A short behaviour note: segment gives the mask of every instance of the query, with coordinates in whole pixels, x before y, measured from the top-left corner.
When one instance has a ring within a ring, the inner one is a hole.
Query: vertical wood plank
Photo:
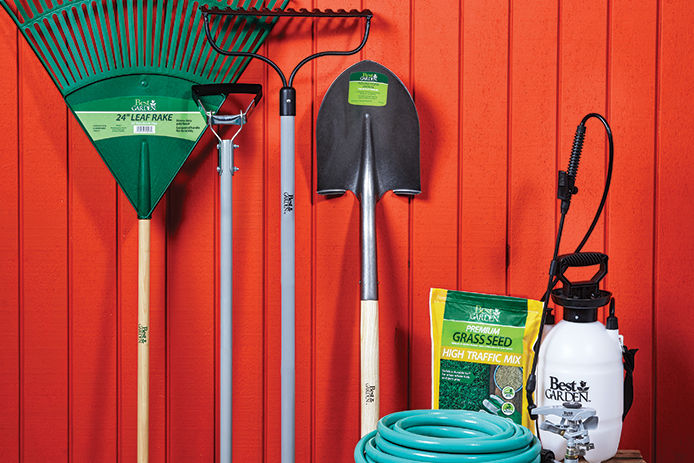
[[[440,2],[428,0],[414,0],[410,5],[413,17],[412,55],[411,60],[413,93],[420,117],[422,193],[413,200],[410,251],[412,258],[412,285],[409,382],[410,386],[409,408],[431,408],[431,346],[428,301],[430,287],[456,288],[458,282],[458,222],[460,186],[459,181],[459,130],[460,78],[462,46],[460,36],[464,21],[460,14],[462,7],[441,8]]]
[[[264,268],[265,241],[263,232],[264,226],[265,177],[264,138],[265,103],[253,112],[236,142],[240,146],[235,152],[235,165],[240,168],[233,180],[233,274],[233,353],[234,357],[233,372],[233,445],[234,459],[244,461],[262,461],[263,447],[263,409],[263,391],[264,373],[263,369],[264,319],[263,295],[265,282]],[[265,64],[256,61],[251,64],[242,77],[242,82],[266,83]],[[231,99],[227,104],[228,112],[234,112],[246,107],[249,97],[246,95]],[[231,137],[237,128],[233,127],[226,132],[226,138]],[[212,172],[207,172],[214,183],[218,182]],[[264,98],[272,98],[263,86]],[[215,225],[215,234],[219,229],[218,221]],[[218,271],[218,259],[215,264],[215,271]],[[217,188],[215,195],[220,194]]]
[[[653,425],[655,400],[652,394],[654,325],[652,285],[648,284],[653,278],[653,247],[655,127],[655,87],[656,69],[657,1],[652,1],[629,5],[614,0],[611,5],[609,89],[609,121],[613,130],[616,146],[614,171],[608,206],[610,211],[607,226],[607,253],[611,257],[607,287],[615,297],[621,332],[628,347],[638,348],[634,404],[623,426],[621,448],[639,448],[647,461],[652,461],[651,437],[654,431]]]
[[[0,364],[2,368],[0,375],[0,403],[4,404],[0,419],[0,446],[3,450],[3,458],[9,462],[19,461],[20,418],[19,395],[20,391],[19,350],[19,318],[20,314],[19,281],[20,256],[19,215],[19,160],[18,142],[17,37],[17,31],[8,16],[1,14],[0,23],[0,61],[4,78],[0,80],[0,91],[5,97],[0,100],[0,125],[4,128],[3,149],[0,158],[0,236],[0,262],[4,262],[0,269]]]
[[[330,199],[315,195],[315,244],[316,248],[315,265],[315,338],[314,443],[313,461],[349,461],[360,434],[360,343],[359,339],[360,305],[359,202],[352,193],[348,192],[341,197]],[[320,104],[329,86],[344,69],[360,60],[360,56],[322,58],[315,63],[315,81],[314,106],[306,116],[307,127],[311,127],[315,122]],[[325,20],[319,22],[315,42],[316,49],[352,49],[360,39],[361,28],[345,28],[349,32],[331,33]],[[323,9],[336,7],[336,3],[331,1],[319,1],[316,6]],[[339,5],[344,8],[360,8],[360,2],[350,1]]]
[[[116,313],[117,302],[116,273],[116,185],[107,169],[74,117],[69,114],[69,175],[70,197],[69,210],[70,250],[70,286],[71,320],[70,327],[71,425],[72,457],[74,461],[115,461],[117,452]]]
[[[584,2],[560,2],[559,85],[559,98],[558,117],[559,123],[558,154],[559,168],[566,171],[576,128],[585,115],[592,112],[599,112],[609,120],[609,116],[606,112],[607,52],[607,13],[606,2],[599,0],[592,0]],[[576,182],[579,193],[573,197],[567,218],[560,253],[573,252],[588,228],[593,218],[603,190],[605,175],[606,138],[599,122],[592,118],[587,124],[585,143]],[[583,251],[604,251],[605,214],[603,215]]]
[[[510,295],[539,299],[546,286],[547,273],[552,255],[555,232],[556,182],[556,130],[558,1],[546,0],[526,5],[519,2],[512,2],[510,70],[511,99],[510,104],[510,151],[508,185],[509,192],[508,213],[508,240],[509,250],[508,291]]]
[[[295,364],[295,461],[309,461],[312,454],[314,424],[313,420],[315,393],[315,330],[317,303],[314,291],[315,277],[314,243],[316,226],[314,212],[315,197],[314,126],[317,110],[315,103],[316,81],[314,71],[323,58],[300,69],[294,84],[296,89],[297,111],[295,134],[295,278],[295,314],[296,357]],[[284,50],[283,70],[288,74],[302,59],[320,48],[320,31],[328,25],[329,19],[304,21],[302,25],[295,25],[296,40],[290,37],[293,33],[289,27],[280,48]],[[270,97],[273,104],[268,114],[270,125],[279,124],[278,94],[280,89],[273,89]],[[278,205],[280,177],[277,170],[277,193],[269,197],[268,212],[275,211],[277,224],[282,216]],[[267,455],[268,461],[280,461],[280,441],[270,440]],[[325,7],[320,1],[292,1],[292,7]],[[267,148],[272,153],[274,147],[279,153],[279,138],[269,139]],[[267,346],[272,342],[273,335],[268,331]],[[270,82],[279,83],[276,76],[269,75]],[[276,349],[276,358],[280,361],[280,350]],[[280,276],[278,260],[276,275]],[[338,7],[338,1],[328,7]],[[279,423],[280,413],[274,415]],[[278,310],[277,323],[281,321]],[[265,180],[272,183],[272,176]],[[278,234],[275,242],[280,242]]]
[[[379,292],[380,417],[407,408],[409,401],[409,347],[410,319],[409,257],[410,217],[412,200],[387,192],[376,205],[377,248]],[[412,84],[410,60],[411,56],[411,13],[410,4],[397,0],[364,1],[363,7],[372,10],[378,18],[387,18],[387,23],[373,29],[364,55],[366,59],[374,60],[390,69],[412,93]],[[391,48],[393,43],[402,44],[396,49]]]
[[[168,382],[169,420],[169,462],[213,461],[215,453],[214,425],[215,409],[214,393],[216,386],[214,382],[215,336],[214,324],[215,312],[215,231],[214,208],[216,163],[215,144],[211,138],[206,138],[206,142],[198,146],[176,177],[168,192],[167,245],[167,337],[169,378]]]
[[[149,403],[149,458],[152,463],[170,461],[167,452],[167,430],[169,425],[167,411],[168,388],[167,377],[169,370],[167,362],[168,328],[167,323],[169,294],[167,294],[168,281],[167,252],[168,248],[167,211],[169,207],[169,197],[168,192],[158,204],[152,216],[150,236],[150,325],[148,342],[150,346],[149,359],[149,384],[150,388]]]
[[[22,41],[20,48],[20,147],[22,159],[21,184],[21,229],[22,237],[21,288],[22,308],[20,333],[22,378],[21,407],[22,457],[25,462],[68,461],[68,294],[67,151],[66,105],[28,45]]]
[[[118,308],[118,355],[117,359],[118,391],[118,463],[130,462],[136,460],[137,394],[137,260],[138,237],[137,214],[120,188],[117,193],[118,215]]]
[[[466,290],[502,294],[506,292],[506,217],[507,187],[505,179],[507,172],[508,57],[509,41],[509,2],[499,0],[486,3],[471,1],[463,2],[463,14],[464,28],[462,38],[463,59],[461,117],[462,129],[462,142],[460,180],[462,190],[460,204],[459,276],[460,288]]]
[[[295,449],[296,461],[308,460],[314,440],[311,437],[312,428],[313,383],[312,340],[313,326],[312,263],[312,218],[311,214],[312,194],[312,113],[311,108],[312,86],[312,63],[301,69],[295,80],[297,114],[295,121],[295,263],[296,356],[295,411]],[[262,458],[266,461],[279,461],[281,452],[281,378],[280,374],[281,356],[281,339],[280,206],[280,137],[279,92],[282,85],[275,71],[265,68],[267,85],[264,91],[267,97],[265,119],[265,250],[264,344],[263,351],[264,366],[263,449]],[[276,61],[287,77],[296,64],[313,52],[313,20],[291,21],[285,18],[278,23],[265,47],[266,52]],[[308,0],[292,2],[292,8],[310,8],[321,6]]]
[[[687,452],[690,446],[686,428],[672,425],[682,419],[682,402],[687,385],[694,381],[694,375],[689,358],[693,347],[690,328],[694,320],[691,303],[686,300],[686,289],[694,279],[694,271],[690,263],[694,255],[694,244],[691,239],[694,216],[691,211],[692,184],[688,180],[694,173],[689,157],[694,139],[694,117],[691,108],[694,103],[694,79],[682,64],[694,60],[694,38],[690,32],[694,16],[689,3],[684,1],[660,2],[660,38],[658,84],[656,176],[655,301],[656,338],[655,342],[656,404],[655,428],[656,438],[655,458],[660,462],[675,461]]]

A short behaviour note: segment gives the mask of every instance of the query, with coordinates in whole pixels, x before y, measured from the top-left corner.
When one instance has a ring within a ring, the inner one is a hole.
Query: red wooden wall
[[[300,0],[296,7],[365,7],[375,11],[372,35],[361,57],[380,61],[398,74],[414,95],[421,121],[423,193],[414,200],[386,195],[377,207],[381,304],[382,413],[430,405],[430,348],[427,298],[430,286],[538,297],[544,286],[557,219],[554,183],[557,169],[566,167],[573,131],[584,114],[597,110],[610,120],[616,141],[614,181],[606,211],[586,249],[606,251],[612,257],[608,286],[615,294],[623,333],[630,347],[639,347],[635,404],[624,427],[622,447],[641,449],[649,462],[676,462],[688,448],[687,387],[694,379],[688,323],[694,321],[690,294],[694,277],[691,147],[694,143],[694,78],[689,68],[694,60],[694,12],[687,0],[587,1]],[[137,218],[47,76],[6,15],[0,13],[0,125],[3,129],[0,172],[0,454],[1,462],[131,462],[135,459]],[[297,462],[348,462],[358,435],[358,204],[352,195],[330,200],[315,195],[314,124],[320,102],[332,79],[357,57],[320,59],[299,72],[297,131]],[[154,213],[152,243],[151,392],[150,455],[153,462],[213,462],[217,443],[216,349],[217,179],[211,137],[206,136]],[[256,62],[241,80],[263,83],[267,97],[241,135],[235,180],[234,379],[234,450],[237,462],[279,462],[279,169],[278,78]],[[294,21],[279,25],[263,50],[286,69],[315,50],[348,47],[358,39],[358,30]],[[568,218],[564,252],[575,246],[589,222],[600,195],[606,167],[606,144],[600,124],[590,121],[578,182],[580,190]]]

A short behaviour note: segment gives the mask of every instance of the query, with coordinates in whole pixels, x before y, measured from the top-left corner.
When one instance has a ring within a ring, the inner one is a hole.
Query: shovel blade
[[[316,130],[317,144],[317,168],[318,194],[340,195],[349,190],[360,196],[361,168],[365,143],[365,119],[370,119],[375,181],[376,201],[386,192],[392,190],[397,194],[413,195],[421,192],[420,167],[419,121],[413,99],[405,86],[395,74],[376,62],[366,60],[355,64],[340,74],[332,84],[324,97],[318,114]]]

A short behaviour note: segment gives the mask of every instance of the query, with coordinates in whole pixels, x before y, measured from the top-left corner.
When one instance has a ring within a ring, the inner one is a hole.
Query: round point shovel
[[[361,245],[361,361],[360,395],[361,399],[361,436],[375,430],[379,415],[379,394],[378,289],[375,214],[375,204],[389,190],[400,195],[414,195],[421,192],[419,161],[419,120],[414,103],[406,87],[390,70],[372,61],[362,61],[348,68],[334,81],[324,98],[319,111],[316,130],[317,138],[318,194],[341,195],[348,190],[353,192],[360,201]]]

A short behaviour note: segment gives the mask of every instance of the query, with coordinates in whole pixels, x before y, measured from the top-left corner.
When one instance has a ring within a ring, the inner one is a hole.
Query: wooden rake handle
[[[360,333],[361,347],[360,351],[361,363],[360,395],[361,401],[361,437],[375,430],[379,417],[379,404],[380,400],[379,385],[379,327],[378,300],[361,300],[361,326]]]
[[[138,238],[139,242],[138,249],[138,380],[137,384],[138,392],[137,401],[138,405],[137,418],[137,463],[148,463],[149,393],[149,325],[150,282],[150,233],[151,219],[139,219],[138,224]]]

